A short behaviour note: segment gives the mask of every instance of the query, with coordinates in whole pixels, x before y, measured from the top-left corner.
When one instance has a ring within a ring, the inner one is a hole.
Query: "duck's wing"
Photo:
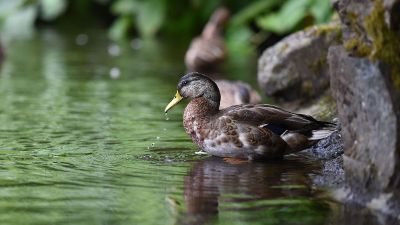
[[[280,135],[287,131],[301,133],[307,135],[311,135],[312,131],[320,129],[326,127],[331,127],[335,124],[319,121],[310,116],[302,114],[293,113],[272,105],[264,104],[258,104],[256,105],[239,105],[230,107],[223,110],[218,114],[221,116],[223,115],[231,118],[239,123],[244,123],[249,124],[260,127],[267,128],[273,132]]]

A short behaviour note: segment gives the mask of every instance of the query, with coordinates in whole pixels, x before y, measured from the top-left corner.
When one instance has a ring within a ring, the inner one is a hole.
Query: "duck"
[[[218,87],[221,96],[220,109],[226,108],[230,106],[248,103],[253,104],[257,104],[261,102],[261,97],[257,91],[252,88],[249,84],[242,81],[237,80],[215,79],[214,80]]]
[[[317,120],[311,116],[303,114],[293,113],[276,106],[267,104],[244,104],[231,106],[223,109],[219,109],[221,97],[218,87],[214,81],[209,77],[203,74],[196,72],[191,72],[181,77],[177,85],[177,90],[175,96],[166,107],[164,111],[166,113],[172,108],[184,99],[189,101],[183,113],[183,125],[186,132],[201,151],[214,156],[237,159],[254,160],[259,160],[282,159],[284,155],[295,153],[310,147],[322,139],[326,138],[335,131],[335,124],[333,123]]]
[[[222,7],[215,10],[210,19],[205,26],[200,36],[193,39],[185,55],[184,61],[189,73],[194,71],[206,73],[212,73],[218,71],[218,67],[227,57],[227,51],[223,37],[223,28],[229,19],[230,15],[229,9]]]
[[[214,11],[210,19],[204,28],[201,35],[193,39],[185,55],[184,61],[188,72],[195,72],[206,73],[212,76],[212,78],[216,83],[219,88],[221,96],[221,100],[220,109],[235,105],[247,103],[256,104],[261,102],[261,97],[256,90],[255,90],[248,84],[242,81],[238,81],[223,79],[219,70],[219,66],[227,59],[227,50],[223,36],[223,28],[228,21],[230,16],[230,13],[228,9],[224,7],[220,7]]]

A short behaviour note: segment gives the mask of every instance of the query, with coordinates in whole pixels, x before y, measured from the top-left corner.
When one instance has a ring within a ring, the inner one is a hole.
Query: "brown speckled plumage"
[[[191,100],[185,109],[183,117],[183,123],[186,131],[199,148],[212,155],[223,157],[228,157],[252,159],[268,159],[281,158],[283,155],[299,151],[314,144],[318,139],[313,138],[314,132],[320,130],[327,131],[325,136],[319,136],[319,138],[329,135],[332,129],[332,124],[325,122],[318,121],[307,115],[292,113],[272,105],[262,104],[253,105],[249,104],[245,105],[238,105],[219,110],[220,94],[216,85],[210,78],[198,73],[190,73],[182,77],[178,85],[178,94],[183,98]],[[172,107],[167,105],[166,111]]]

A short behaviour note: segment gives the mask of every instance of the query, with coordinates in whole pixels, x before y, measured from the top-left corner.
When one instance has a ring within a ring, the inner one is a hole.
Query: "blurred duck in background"
[[[250,85],[240,81],[233,81],[216,78],[221,76],[219,70],[219,66],[224,62],[228,55],[223,36],[224,25],[228,22],[230,15],[229,10],[224,7],[220,7],[214,12],[203,30],[202,35],[193,39],[185,56],[185,62],[188,72],[200,72],[208,75],[214,80],[220,90],[221,96],[221,100],[220,109],[234,105],[250,103],[253,104],[261,103],[261,98],[257,91],[253,90]]]
[[[227,58],[227,52],[223,36],[223,32],[225,24],[229,21],[230,12],[224,7],[216,10],[211,17],[200,36],[193,39],[187,52],[185,56],[185,63],[187,68],[189,72],[199,72],[208,73],[211,75],[216,72],[218,72],[218,68],[221,63]]]
[[[261,98],[259,94],[258,94],[256,90],[252,89],[250,85],[241,81],[233,81],[221,79],[217,79],[215,82],[220,90],[221,98],[220,109],[226,108],[233,105],[237,105],[250,103],[251,104],[256,104],[261,103]]]

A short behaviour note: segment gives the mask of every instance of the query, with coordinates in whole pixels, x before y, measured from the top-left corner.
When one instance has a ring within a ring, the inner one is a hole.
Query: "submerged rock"
[[[340,41],[341,34],[340,27],[336,22],[328,25],[315,26],[305,30],[292,34],[273,46],[264,51],[258,62],[258,81],[262,90],[266,95],[289,101],[319,96],[329,87],[329,80],[328,67],[326,59],[329,46]]]
[[[321,171],[318,175],[314,176],[314,181],[317,185],[330,187],[331,188],[337,188],[343,186],[345,176],[343,168],[343,157],[342,157],[344,150],[343,142],[341,132],[341,127],[339,122],[337,122],[337,130],[328,137],[319,141],[319,142],[310,148],[304,151],[305,153],[315,159],[320,160],[321,164]]]
[[[307,150],[309,151],[316,157],[320,159],[326,159],[324,160],[334,159],[342,155],[344,151],[343,140],[342,141],[341,129],[340,124],[337,124],[337,130],[334,132],[328,137],[321,140],[316,144],[309,149]]]

